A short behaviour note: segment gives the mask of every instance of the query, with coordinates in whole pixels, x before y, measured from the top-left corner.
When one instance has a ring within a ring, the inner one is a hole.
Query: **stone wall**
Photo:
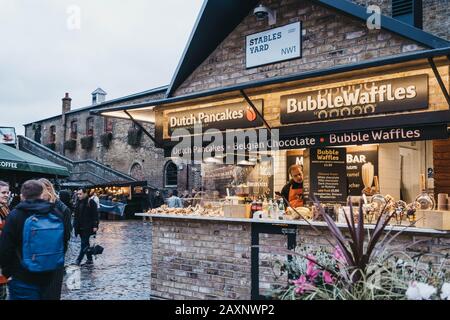
[[[251,220],[247,223],[233,222],[162,218],[152,218],[152,267],[151,280],[152,296],[167,299],[234,299],[239,300],[251,298]],[[395,239],[389,247],[390,251],[400,251],[412,255],[425,254],[421,261],[438,265],[450,251],[450,234],[438,236],[429,234],[409,233],[404,233]],[[273,262],[275,258],[285,262],[286,236],[262,234],[260,238],[260,294],[266,294],[270,289],[271,285],[282,285],[287,283],[287,277],[276,278],[273,271]],[[297,246],[330,251],[333,249],[325,237],[331,238],[326,228],[320,227],[320,234],[306,226],[297,226]]]
[[[354,18],[348,17],[308,1],[287,0],[283,1],[267,0],[261,2],[277,11],[277,24],[271,28],[302,20],[303,35],[302,40],[302,58],[249,69],[245,69],[245,36],[268,29],[267,21],[257,21],[253,14],[249,14],[227,37],[215,50],[186,80],[175,92],[175,96],[257,80],[286,75],[306,71],[353,63],[380,57],[394,55],[409,51],[419,50],[423,48],[411,41],[384,30],[368,30],[365,23]]]

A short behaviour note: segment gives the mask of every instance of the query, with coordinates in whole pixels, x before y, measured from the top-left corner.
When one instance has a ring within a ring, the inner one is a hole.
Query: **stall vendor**
[[[296,164],[289,167],[289,173],[292,179],[282,188],[281,195],[288,201],[290,206],[295,208],[296,207],[301,207],[304,205],[303,188],[303,175],[302,166]]]

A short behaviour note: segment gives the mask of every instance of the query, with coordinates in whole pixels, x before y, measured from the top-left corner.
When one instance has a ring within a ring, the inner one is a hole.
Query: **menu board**
[[[315,199],[322,203],[346,203],[347,195],[347,182],[346,159],[346,148],[313,148],[305,151],[306,155],[304,161],[309,163],[304,168],[309,172],[305,172],[309,176],[308,187],[308,200],[312,201]]]
[[[363,147],[347,148],[347,169],[348,187],[348,191],[349,195],[354,196],[360,196],[364,188],[373,186],[373,177],[378,175],[378,146],[370,146],[368,147]],[[364,179],[363,178],[363,166],[373,166],[372,174]]]

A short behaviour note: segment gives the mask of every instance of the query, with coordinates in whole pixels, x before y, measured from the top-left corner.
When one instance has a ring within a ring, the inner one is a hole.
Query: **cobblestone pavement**
[[[94,258],[94,266],[81,265],[80,289],[71,289],[66,283],[71,272],[67,272],[63,286],[62,300],[146,300],[150,298],[151,254],[151,224],[136,220],[126,221],[100,221],[100,229],[96,239],[91,238],[91,246],[94,241],[104,247],[104,253]],[[66,257],[66,265],[73,264],[79,252],[80,244],[80,238],[72,237]]]

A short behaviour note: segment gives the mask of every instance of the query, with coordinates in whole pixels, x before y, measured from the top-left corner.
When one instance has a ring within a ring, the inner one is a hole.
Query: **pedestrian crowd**
[[[90,237],[95,235],[99,228],[98,205],[98,197],[94,194],[89,194],[87,189],[79,189],[73,194],[69,191],[63,190],[57,193],[52,183],[48,179],[29,180],[23,183],[20,190],[20,200],[14,203],[9,184],[0,180],[0,300],[60,300],[65,268],[65,255],[72,232],[81,239],[81,248],[77,259],[73,263],[80,266],[86,255],[86,265],[93,264],[93,254],[90,249]]]

